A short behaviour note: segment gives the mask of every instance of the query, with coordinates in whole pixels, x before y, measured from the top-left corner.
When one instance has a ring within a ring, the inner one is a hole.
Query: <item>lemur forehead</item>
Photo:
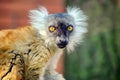
[[[56,18],[67,19],[71,17],[66,13],[57,13],[55,14],[50,14],[49,17],[51,18],[53,18],[58,19]]]
[[[56,17],[63,18],[65,18],[69,16],[65,13],[58,13],[53,15]]]
[[[52,19],[53,23],[55,21],[56,22],[60,22],[58,21],[62,22],[60,21],[65,22],[71,22],[73,20],[71,16],[66,13],[57,13],[55,14],[50,14],[48,17],[48,21],[52,22],[51,21]]]

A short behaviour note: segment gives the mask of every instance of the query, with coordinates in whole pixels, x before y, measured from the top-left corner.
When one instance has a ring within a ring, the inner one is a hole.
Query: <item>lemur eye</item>
[[[54,32],[56,30],[55,26],[50,26],[49,29],[50,32]]]
[[[70,24],[67,28],[67,30],[71,32],[72,30],[73,32],[73,26],[71,25]]]

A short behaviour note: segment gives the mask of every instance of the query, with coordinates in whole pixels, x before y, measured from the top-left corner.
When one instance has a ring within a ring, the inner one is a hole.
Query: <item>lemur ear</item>
[[[80,10],[80,8],[77,7],[67,7],[66,11],[67,10],[67,13],[74,18],[75,21],[75,23],[77,26],[81,26],[82,25],[82,26],[86,24],[83,24],[84,22],[86,22],[87,19],[87,16],[86,15],[85,16],[82,10]],[[81,24],[82,23],[82,24]]]
[[[48,17],[48,12],[46,8],[45,7],[41,7],[37,10],[30,10],[29,16],[31,25],[36,28],[39,29],[44,28],[46,20],[47,15]]]

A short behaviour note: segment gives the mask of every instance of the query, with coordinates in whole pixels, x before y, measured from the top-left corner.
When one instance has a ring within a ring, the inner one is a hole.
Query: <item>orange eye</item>
[[[73,26],[69,25],[67,29],[69,31],[73,31]]]
[[[49,29],[50,32],[54,32],[56,28],[54,27],[56,26],[50,26]]]

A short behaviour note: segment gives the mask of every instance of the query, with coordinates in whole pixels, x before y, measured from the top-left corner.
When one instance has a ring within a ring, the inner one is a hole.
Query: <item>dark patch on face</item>
[[[59,31],[57,31],[58,35],[57,36],[59,37],[59,41],[57,42],[57,46],[60,48],[62,48],[66,47],[67,43],[68,45],[68,40],[67,40],[69,36],[69,32],[68,32],[66,24],[62,22],[58,22],[57,30]]]
[[[64,24],[66,23],[58,22],[58,31],[59,31],[61,35],[66,36],[64,37],[68,36],[67,26]]]

